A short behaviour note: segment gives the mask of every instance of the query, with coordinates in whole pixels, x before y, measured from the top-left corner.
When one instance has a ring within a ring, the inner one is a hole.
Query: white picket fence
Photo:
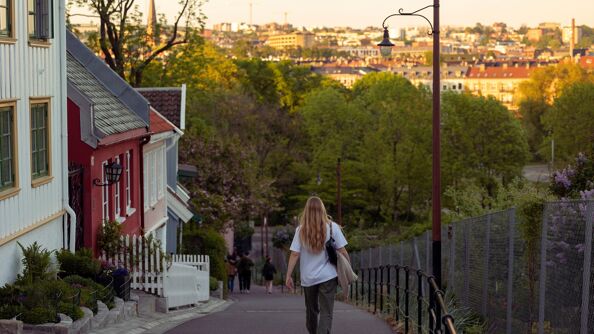
[[[126,268],[129,272],[131,280],[131,288],[167,298],[168,308],[194,304],[200,301],[207,301],[209,297],[209,274],[210,260],[208,255],[192,255],[178,254],[167,256],[157,244],[151,242],[146,237],[136,236],[122,236],[120,240],[120,250],[116,255],[108,256],[104,253],[99,258],[114,266]]]

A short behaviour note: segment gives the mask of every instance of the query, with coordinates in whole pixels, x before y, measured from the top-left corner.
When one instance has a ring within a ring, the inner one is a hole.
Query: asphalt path
[[[211,314],[204,317],[189,321],[167,332],[173,334],[203,334],[229,334],[233,333],[244,334],[307,334],[305,323],[305,308],[303,296],[284,293],[277,290],[272,294],[266,294],[262,286],[252,286],[251,294],[240,294],[236,293],[231,296],[235,302],[223,311]],[[335,302],[334,317],[332,333],[349,334],[353,333],[378,334],[392,334],[392,331],[385,321],[378,318],[371,314],[344,303]]]

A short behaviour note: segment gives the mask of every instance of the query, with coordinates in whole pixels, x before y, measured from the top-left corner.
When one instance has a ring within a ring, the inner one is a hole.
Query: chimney
[[[484,64],[480,64],[479,67],[479,71],[481,72],[485,72],[485,64],[483,63]]]
[[[502,67],[504,68],[502,69],[507,69],[508,67],[508,63],[503,63]]]
[[[158,44],[158,36],[156,36],[157,32],[156,33],[157,17],[155,5],[155,0],[149,0],[148,16],[147,27],[147,36],[155,46],[156,45]]]
[[[574,56],[575,40],[576,40],[575,35],[576,31],[575,22],[575,18],[572,18],[571,34],[570,41],[570,57],[573,61],[574,57]]]

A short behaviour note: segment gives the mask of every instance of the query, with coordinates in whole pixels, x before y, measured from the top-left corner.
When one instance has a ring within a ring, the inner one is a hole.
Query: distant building
[[[529,29],[526,35],[526,37],[529,41],[534,42],[538,42],[542,37],[544,33],[543,29]]]
[[[562,42],[567,45],[569,45],[571,41],[572,32],[572,28],[571,26],[567,26],[562,28]],[[581,42],[583,32],[581,27],[576,26],[575,28],[575,32],[574,43],[577,44]]]
[[[296,33],[277,35],[271,35],[267,40],[266,44],[276,49],[299,48],[311,48],[314,46],[315,36],[313,33],[305,32],[296,32]]]
[[[354,85],[354,83],[368,73],[376,72],[378,71],[374,69],[369,67],[358,67],[336,66],[326,66],[322,67],[312,67],[312,71],[321,75],[326,76],[343,84],[345,87],[350,88]]]
[[[529,62],[522,66],[518,63],[511,67],[505,63],[498,66],[487,66],[483,64],[471,67],[468,71],[465,81],[466,90],[476,95],[487,96],[493,96],[512,111],[516,111],[518,107],[514,97],[516,91],[521,83],[529,78],[535,67],[531,67]]]
[[[580,58],[578,64],[587,71],[590,72],[594,73],[594,56],[584,56]]]
[[[420,66],[404,67],[400,67],[392,68],[391,71],[395,74],[399,75],[407,79],[416,86],[423,85],[432,91],[433,75],[433,66]],[[466,66],[444,66],[441,70],[441,92],[447,91],[462,92],[464,91],[464,83],[468,67]]]
[[[336,49],[340,52],[345,52],[351,55],[351,56],[364,59],[365,58],[376,58],[380,56],[379,49],[379,48],[374,46],[372,47],[343,47]]]
[[[559,23],[549,22],[545,22],[539,24],[538,28],[546,30],[553,30],[560,29],[561,25]]]

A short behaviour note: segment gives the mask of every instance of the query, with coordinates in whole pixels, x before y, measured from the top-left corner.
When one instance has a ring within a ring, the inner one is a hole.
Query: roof
[[[146,127],[147,125],[141,118],[126,106],[101,82],[71,54],[70,49],[67,54],[67,72],[68,82],[71,84],[91,102],[93,109],[93,121],[95,128],[99,131],[98,135],[102,137],[125,132],[132,130]]]
[[[185,107],[185,97],[184,86],[180,87],[168,88],[138,88],[137,91],[145,97],[149,101],[150,105],[177,127],[183,130],[185,123],[183,120]]]
[[[377,70],[373,68],[369,67],[360,67],[338,66],[325,66],[321,67],[312,67],[311,70],[316,73],[322,75],[337,75],[341,74],[356,75],[364,75],[373,72],[377,72]]]
[[[150,124],[149,129],[151,133],[160,133],[167,132],[175,130],[175,126],[168,121],[165,117],[151,107],[150,118]]]
[[[524,79],[528,78],[535,68],[528,68],[527,66],[517,67],[488,67],[480,68],[482,67],[472,66],[467,73],[468,78],[498,79]]]
[[[579,63],[580,66],[585,69],[594,69],[594,56],[584,56],[580,58]]]

